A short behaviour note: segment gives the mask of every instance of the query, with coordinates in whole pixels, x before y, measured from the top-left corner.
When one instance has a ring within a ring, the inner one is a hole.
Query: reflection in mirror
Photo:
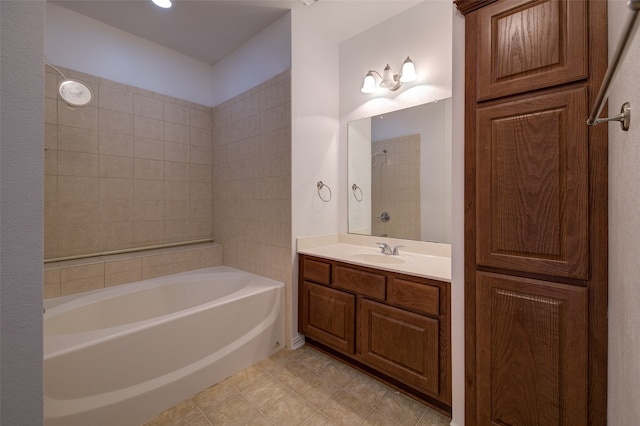
[[[445,243],[450,243],[451,227],[451,98],[350,122],[348,127],[349,233]]]

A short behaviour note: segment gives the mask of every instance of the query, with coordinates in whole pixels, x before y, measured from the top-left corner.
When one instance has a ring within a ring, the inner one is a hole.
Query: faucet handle
[[[402,247],[406,247],[403,245],[398,245],[394,247],[392,251],[392,255],[398,255],[400,254],[398,250],[398,249]]]
[[[392,250],[391,251],[391,247],[386,243],[382,242],[376,242],[376,244],[380,247],[381,251],[381,253],[386,254],[390,254]]]

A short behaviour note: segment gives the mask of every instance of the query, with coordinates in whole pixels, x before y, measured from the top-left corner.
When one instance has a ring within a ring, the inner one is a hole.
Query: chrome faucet
[[[403,247],[405,246],[401,245],[396,245],[393,249],[386,243],[380,242],[376,242],[376,244],[380,247],[381,251],[382,254],[389,255],[399,255],[399,253],[398,248]]]

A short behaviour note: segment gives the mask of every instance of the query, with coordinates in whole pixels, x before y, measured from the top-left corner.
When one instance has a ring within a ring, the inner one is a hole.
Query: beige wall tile
[[[53,99],[57,99],[58,75],[55,71],[49,70],[49,68],[45,68],[45,98]]]
[[[199,250],[200,254],[200,261],[201,267],[208,267],[219,266],[223,264],[223,255],[224,255],[222,246],[217,247],[209,248]]]
[[[140,243],[147,245],[158,243],[164,240],[164,220],[158,220],[156,221],[134,221],[134,240],[136,243]]]
[[[190,109],[190,126],[200,128],[207,129],[211,129],[211,114],[207,111],[203,111],[194,109]]]
[[[134,220],[134,199],[100,199],[100,223],[119,222],[128,222]]]
[[[58,253],[62,256],[91,253],[95,253],[99,252],[99,228],[98,224],[78,224],[74,225],[62,225],[58,226]]]
[[[211,147],[212,143],[212,131],[209,129],[203,129],[195,127],[191,127],[189,132],[190,134],[190,144],[200,146],[207,147]]]
[[[45,123],[45,149],[57,149],[58,145],[58,126],[55,124]]]
[[[61,281],[61,295],[63,296],[85,292],[99,289],[104,288],[104,275],[99,277],[94,277],[86,278],[70,281]]]
[[[58,242],[58,226],[44,226],[44,258],[47,259],[52,258],[59,257]]]
[[[184,162],[188,163],[190,160],[190,145],[181,143],[164,142],[164,161],[180,162]]]
[[[85,265],[66,267],[60,269],[60,276],[61,282],[71,281],[86,278],[99,277],[104,275],[104,265],[102,262],[97,262],[99,263]]]
[[[132,157],[124,157],[104,155],[100,155],[99,164],[99,173],[100,177],[111,178],[134,178],[134,163]]]
[[[134,179],[114,178],[101,178],[99,181],[99,200],[134,200]]]
[[[99,226],[99,235],[101,250],[106,251],[117,250],[132,247],[134,244],[134,235],[133,231],[134,225],[134,221],[128,222],[121,222],[101,223]]]
[[[58,171],[58,165],[57,163],[58,159],[57,150],[53,149],[46,149],[44,153],[44,175],[57,175]]]
[[[190,189],[189,188],[191,183],[182,181],[164,181],[164,200],[189,200]]]
[[[142,272],[140,268],[136,270],[125,271],[109,274],[105,274],[105,287],[111,287],[126,284],[137,282],[142,280]]]
[[[191,166],[188,162],[184,162],[164,161],[164,179],[170,180],[189,181],[191,176],[190,170]]]
[[[58,200],[44,200],[44,226],[47,227],[58,226]]]
[[[183,240],[189,237],[190,231],[190,225],[188,219],[183,219],[167,220],[167,218],[164,222],[164,238],[169,241],[178,241]]]
[[[116,133],[126,135],[132,135],[134,131],[134,120],[131,114],[104,109],[100,109],[99,116],[99,131],[101,132]]]
[[[185,107],[172,102],[164,102],[164,121],[167,122],[176,123],[185,125],[189,125],[189,108]]]
[[[98,132],[93,129],[89,129],[66,126],[59,125],[57,138],[58,144],[58,149],[67,151],[71,151],[89,153],[98,153]]]
[[[57,112],[58,103],[57,99],[50,99],[48,97],[45,101],[45,124],[58,124],[58,110]]]
[[[208,165],[212,164],[212,158],[211,149],[207,147],[203,147],[192,145],[190,152],[191,156],[190,161],[193,164],[199,164]]]
[[[60,225],[90,224],[99,222],[99,205],[93,200],[86,201],[76,200],[59,201],[58,212],[58,221]]]
[[[211,217],[203,217],[201,218],[191,218],[189,224],[190,224],[189,231],[189,238],[208,238],[212,236],[212,221]]]
[[[60,277],[60,269],[50,269],[48,270],[44,270],[43,279],[43,296],[46,300],[46,298],[52,298],[61,296]]]
[[[99,139],[99,153],[105,155],[112,155],[124,157],[132,157],[134,152],[133,147],[133,136],[115,133],[105,132],[99,132],[98,141]]]
[[[134,136],[143,138],[152,139],[162,140],[164,133],[164,125],[163,121],[144,117],[140,116],[134,116]]]
[[[166,163],[164,161],[140,158],[134,158],[134,177],[137,179],[151,179],[160,180],[164,178],[165,174]]]
[[[190,182],[190,200],[211,200],[212,196],[212,188],[211,183],[205,182]]]
[[[189,127],[185,125],[181,124],[174,123],[168,122],[164,122],[164,140],[174,142],[185,144],[190,144],[190,136]]]
[[[147,256],[142,258],[142,279],[148,279],[171,274],[174,272],[173,263],[173,254],[165,254],[161,255]]]
[[[144,200],[137,199],[135,202],[135,221],[160,221],[164,219],[164,202],[162,199],[158,200]]]
[[[190,164],[190,180],[193,182],[212,182],[212,166],[207,164]]]
[[[197,269],[201,268],[200,258],[200,254],[198,250],[190,250],[188,251],[183,251],[177,252],[173,254],[174,273],[183,272]]]
[[[164,142],[160,139],[154,139],[142,137],[134,137],[134,156],[137,158],[142,158],[160,160],[164,160]]]
[[[80,199],[85,200],[93,200],[97,201],[99,198],[99,178],[95,177],[58,176],[57,181],[57,191],[59,200],[76,200]]]
[[[87,129],[98,130],[99,117],[98,112],[98,108],[93,106],[87,106],[80,108],[73,108],[67,105],[63,101],[58,101],[58,124],[65,126],[83,128]]]
[[[135,182],[135,200],[164,200],[164,182],[161,180],[147,180],[137,179]]]
[[[185,202],[184,200],[164,200],[164,219],[172,220],[175,219],[189,219],[190,215],[190,204]]]
[[[163,102],[157,100],[150,97],[136,94],[134,96],[134,114],[141,116],[158,120],[163,120]]]
[[[210,199],[196,200],[198,199],[192,199],[190,203],[190,218],[212,218],[212,200]]]
[[[130,115],[133,114],[133,94],[128,91],[126,87],[119,88],[102,84],[104,85],[100,85],[99,94],[99,107],[101,108],[125,113]]]
[[[79,152],[65,151],[58,151],[58,174],[62,176],[85,176],[89,177],[98,176],[99,166],[97,154],[92,154]]]
[[[109,275],[124,272],[137,271],[141,271],[142,263],[141,258],[130,258],[132,259],[127,259],[110,261],[106,261],[104,265],[105,275]]]

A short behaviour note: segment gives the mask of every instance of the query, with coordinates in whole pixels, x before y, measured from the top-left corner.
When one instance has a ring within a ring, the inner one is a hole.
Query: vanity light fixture
[[[170,0],[152,0],[153,3],[159,7],[164,8],[166,9],[171,7],[172,5],[172,1]]]
[[[384,88],[394,91],[398,90],[403,83],[415,81],[417,77],[414,64],[408,55],[402,65],[400,74],[393,74],[391,67],[387,63],[382,75],[376,71],[372,70],[369,70],[364,79],[361,92],[368,94],[376,92],[376,81],[374,73],[378,75],[381,80],[378,86]]]

